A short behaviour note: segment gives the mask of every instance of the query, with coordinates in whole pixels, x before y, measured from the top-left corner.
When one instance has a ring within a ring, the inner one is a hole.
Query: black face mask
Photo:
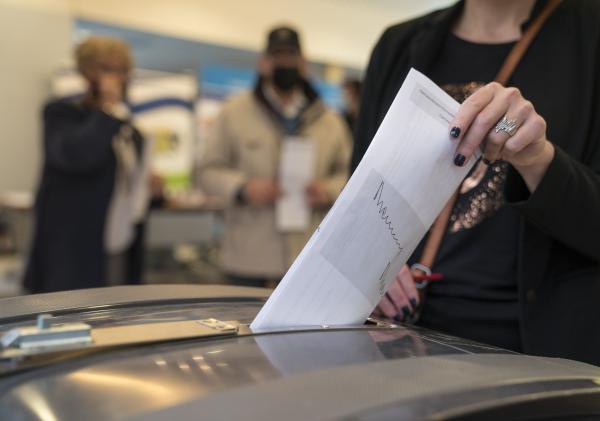
[[[299,70],[297,67],[275,67],[273,70],[272,80],[275,87],[282,91],[288,91],[292,90],[295,86],[299,84],[301,78]]]

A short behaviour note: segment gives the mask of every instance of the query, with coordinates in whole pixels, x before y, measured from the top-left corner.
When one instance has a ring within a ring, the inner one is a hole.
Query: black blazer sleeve
[[[390,29],[388,29],[383,34],[374,48],[367,68],[362,91],[361,105],[354,133],[355,140],[351,164],[351,172],[354,172],[361,160],[378,128],[378,114],[381,107],[381,99],[379,94],[381,83],[382,72],[386,66],[385,60],[386,56],[389,52],[387,47]]]
[[[515,170],[511,171],[508,176],[505,195],[508,202],[519,209],[526,218],[544,232],[573,249],[595,260],[600,262],[600,161],[595,162],[593,167],[584,164],[571,157],[560,148],[556,147],[556,154],[543,179],[533,194],[529,194],[524,182]]]
[[[576,159],[555,144],[556,154],[547,171],[534,193],[530,194],[523,180],[514,169],[509,172],[505,191],[507,202],[518,208],[527,219],[542,231],[573,249],[595,260],[600,262],[600,118],[596,118],[591,128],[587,139],[571,139],[586,144],[584,155],[581,161]],[[600,117],[600,51],[597,51],[595,63],[596,72],[595,86],[588,88],[593,89],[593,115]]]
[[[122,122],[99,110],[95,110],[85,116],[73,105],[62,101],[49,103],[45,108],[43,113],[44,125],[44,143],[45,165],[65,172],[76,173],[91,173],[101,168],[112,155],[112,140],[120,128]]]

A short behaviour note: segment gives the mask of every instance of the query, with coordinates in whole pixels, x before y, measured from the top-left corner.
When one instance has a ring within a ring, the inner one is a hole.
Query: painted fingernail
[[[403,318],[406,319],[410,314],[410,308],[407,306],[403,306],[402,308]]]
[[[403,321],[401,316],[399,315],[394,316],[393,320],[397,322],[401,322]]]
[[[417,302],[415,298],[410,298],[409,301],[411,305],[413,308],[414,309],[418,308],[417,307]]]
[[[458,138],[461,132],[460,128],[455,126],[456,127],[452,127],[452,129],[450,131],[450,135],[454,138]]]
[[[462,167],[464,164],[466,160],[466,158],[465,156],[461,154],[457,154],[455,157],[454,162],[455,165],[459,167]]]
[[[484,157],[483,156],[482,161],[483,163],[489,166],[490,165],[492,164],[492,161]]]

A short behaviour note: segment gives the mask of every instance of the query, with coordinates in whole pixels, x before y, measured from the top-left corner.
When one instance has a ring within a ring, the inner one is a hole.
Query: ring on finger
[[[507,133],[511,137],[514,135],[520,126],[516,120],[511,120],[506,115],[495,125],[495,132],[498,133],[501,131]]]
[[[420,263],[414,263],[410,268],[413,273],[418,270],[419,271],[423,272],[425,275],[429,276],[433,273],[432,272],[430,268]],[[429,281],[416,281],[415,284],[416,289],[418,290],[426,288],[429,283]]]

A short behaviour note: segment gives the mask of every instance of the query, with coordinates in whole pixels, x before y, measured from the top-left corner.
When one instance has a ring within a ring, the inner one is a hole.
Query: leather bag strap
[[[549,0],[543,9],[529,26],[523,35],[513,47],[503,63],[495,79],[495,81],[503,85],[507,83],[519,63],[533,40],[540,30],[545,22],[556,8],[560,4],[561,0]],[[428,268],[432,268],[448,225],[454,206],[459,195],[459,187],[449,200],[431,228],[419,263]],[[418,269],[416,271],[423,272]]]

